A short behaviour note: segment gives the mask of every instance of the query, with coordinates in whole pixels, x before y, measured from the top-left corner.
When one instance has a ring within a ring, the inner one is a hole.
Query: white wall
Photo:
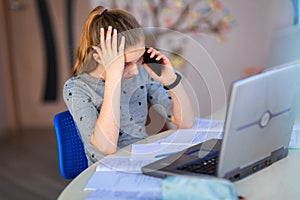
[[[228,8],[231,14],[235,19],[237,24],[228,35],[228,40],[220,43],[216,42],[215,38],[208,36],[201,37],[196,41],[203,46],[216,64],[220,72],[223,83],[226,91],[225,94],[229,93],[230,87],[232,82],[244,77],[243,70],[246,67],[264,68],[293,61],[299,59],[300,51],[300,30],[295,28],[292,24],[293,22],[293,9],[291,1],[273,0],[253,0],[249,1],[231,0],[226,1],[222,1],[225,7]],[[192,84],[197,96],[197,100],[200,108],[200,115],[204,116],[221,108],[226,106],[226,98],[220,101],[211,101],[209,91],[205,90],[203,82],[195,72],[194,66],[183,70]],[[204,64],[201,60],[200,53],[193,48],[191,43],[188,39],[188,43],[184,44],[186,49],[185,54],[188,58],[198,64],[196,68],[202,70]],[[217,81],[218,77],[218,73],[212,73]],[[222,89],[219,88],[215,93],[222,93]]]
[[[273,6],[274,15],[277,15],[276,11],[282,11],[281,16],[277,25],[278,26],[274,25],[274,30],[272,34],[272,42],[270,54],[269,64],[270,66],[279,65],[290,62],[295,61],[300,59],[300,27],[293,25],[293,16],[290,14],[294,12],[291,4],[281,4],[286,6],[282,7],[279,7],[279,4]]]

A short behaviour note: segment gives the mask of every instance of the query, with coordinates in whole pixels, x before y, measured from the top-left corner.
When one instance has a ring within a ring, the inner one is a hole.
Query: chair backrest
[[[60,172],[63,178],[68,179],[72,179],[74,178],[85,169],[88,167],[88,164],[83,145],[79,132],[71,115],[68,110],[57,114],[54,117],[54,124],[58,146],[59,162],[60,168]]]

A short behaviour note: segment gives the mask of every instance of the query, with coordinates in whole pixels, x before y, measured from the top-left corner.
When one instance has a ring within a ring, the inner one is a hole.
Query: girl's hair
[[[125,49],[140,44],[145,41],[145,37],[143,32],[138,22],[132,15],[125,11],[116,9],[110,10],[106,12],[103,6],[98,6],[91,11],[87,19],[82,33],[80,38],[79,45],[77,49],[76,59],[75,64],[73,70],[73,76],[75,76],[86,72],[88,73],[92,71],[96,68],[98,64],[93,58],[92,53],[93,55],[92,46],[100,44],[100,28],[104,28],[106,37],[106,31],[109,25],[118,30],[118,47],[122,36],[125,36]]]

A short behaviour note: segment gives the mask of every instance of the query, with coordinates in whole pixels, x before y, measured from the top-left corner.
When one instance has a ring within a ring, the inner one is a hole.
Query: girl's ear
[[[100,63],[100,57],[98,53],[94,52],[93,52],[92,56],[93,54],[93,58],[99,65]]]

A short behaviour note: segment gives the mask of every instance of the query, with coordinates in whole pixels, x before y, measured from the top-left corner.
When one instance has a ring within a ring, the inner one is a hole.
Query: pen
[[[165,145],[193,145],[193,143],[183,143],[169,142],[160,142],[160,144]]]
[[[168,156],[179,152],[177,151],[178,152],[173,152],[162,154],[156,155],[155,158],[158,158]]]

